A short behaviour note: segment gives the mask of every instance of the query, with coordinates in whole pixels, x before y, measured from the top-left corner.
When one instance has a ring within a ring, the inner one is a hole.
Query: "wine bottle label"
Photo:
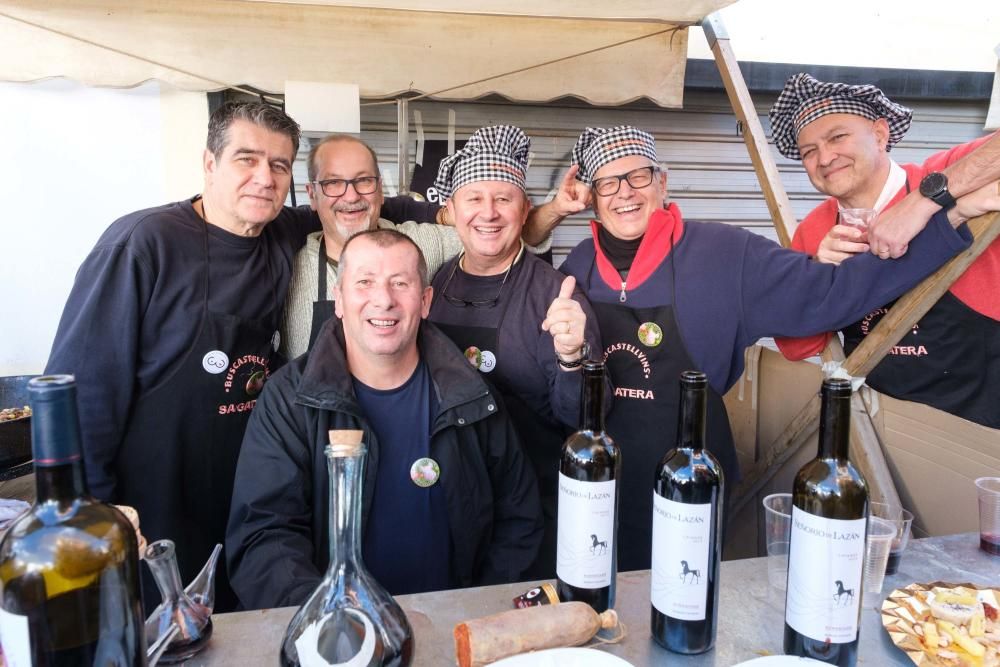
[[[671,501],[653,491],[651,602],[658,611],[672,618],[689,621],[705,620],[708,588],[708,567],[711,554],[711,504],[689,504]]]
[[[594,589],[608,586],[611,584],[614,543],[615,495],[615,481],[589,482],[574,480],[560,473],[559,480],[557,546],[557,575],[560,580],[576,588]]]
[[[4,664],[8,667],[31,667],[32,663],[30,648],[30,635],[28,617],[12,613],[0,608],[0,643],[2,643]]]
[[[862,577],[865,547],[866,522],[864,518],[853,520],[830,519],[814,515],[793,506],[785,616],[787,623],[797,632],[817,641],[836,643],[852,642],[857,638],[862,589]]]

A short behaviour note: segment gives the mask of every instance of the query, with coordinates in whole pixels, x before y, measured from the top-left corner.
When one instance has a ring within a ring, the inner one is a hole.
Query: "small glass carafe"
[[[217,545],[199,575],[184,589],[180,578],[174,541],[163,539],[149,544],[144,553],[144,559],[151,570],[162,597],[162,602],[147,619],[145,625],[147,640],[151,643],[172,624],[177,625],[178,631],[165,648],[160,660],[164,664],[180,662],[193,656],[207,645],[213,630],[211,616],[214,606],[214,581],[216,565],[223,546]]]
[[[367,452],[362,442],[350,444],[332,444],[325,449],[329,474],[329,567],[321,583],[295,615],[287,628],[281,649],[281,664],[285,666],[319,666],[336,665],[402,667],[411,664],[413,648],[412,630],[404,613],[396,602],[365,568],[361,555],[361,510],[362,484]]]

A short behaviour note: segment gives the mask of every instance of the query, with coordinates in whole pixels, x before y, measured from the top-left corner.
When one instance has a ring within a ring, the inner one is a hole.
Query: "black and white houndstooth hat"
[[[654,136],[633,126],[616,126],[609,128],[588,127],[582,132],[575,145],[572,154],[572,164],[579,164],[580,168],[576,178],[589,186],[593,180],[595,172],[608,163],[619,158],[636,155],[646,157],[654,162],[658,162]]]
[[[442,198],[450,198],[455,191],[468,183],[480,181],[501,181],[511,183],[525,190],[530,143],[529,139],[519,127],[508,125],[498,125],[479,128],[470,138],[462,148],[441,161],[435,185]]]
[[[801,160],[797,142],[798,134],[806,125],[827,114],[840,113],[854,114],[873,120],[884,117],[888,123],[890,132],[886,151],[901,140],[910,126],[913,110],[893,102],[875,85],[854,85],[832,82],[820,82],[807,73],[799,73],[789,78],[769,113],[773,138],[778,151],[787,158]]]

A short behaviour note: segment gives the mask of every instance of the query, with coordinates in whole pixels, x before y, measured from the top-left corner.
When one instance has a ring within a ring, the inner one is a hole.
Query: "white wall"
[[[69,81],[51,80],[32,84],[0,83],[0,142],[3,158],[0,162],[0,278],[0,375],[39,373],[43,369],[59,319],[77,269],[104,229],[115,219],[128,212],[198,193],[201,188],[201,158],[207,121],[207,102],[204,93],[185,93],[163,90],[157,82],[126,90],[89,88]]]

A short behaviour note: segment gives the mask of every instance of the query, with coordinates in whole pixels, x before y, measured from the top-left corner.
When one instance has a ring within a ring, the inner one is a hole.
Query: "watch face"
[[[937,195],[947,190],[947,178],[943,173],[937,172],[932,172],[924,177],[921,182],[919,187],[920,193],[924,196],[932,199]]]

